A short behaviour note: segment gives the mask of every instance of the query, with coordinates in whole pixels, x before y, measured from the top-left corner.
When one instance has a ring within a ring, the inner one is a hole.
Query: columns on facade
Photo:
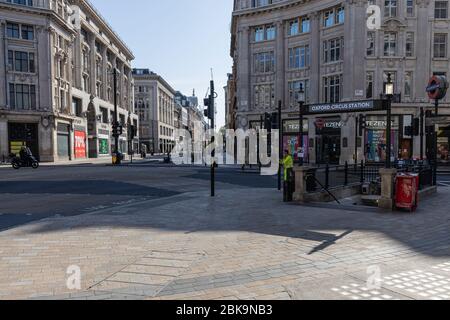
[[[284,21],[278,21],[276,24],[276,40],[275,61],[275,72],[276,70],[275,79],[275,106],[272,106],[274,111],[276,110],[276,104],[277,106],[280,99],[284,108],[288,108],[286,97],[285,82],[286,75],[285,70],[285,42]]]
[[[320,39],[320,15],[318,12],[314,12],[309,16],[311,25],[311,34],[310,57],[311,61],[310,72],[310,101],[312,104],[320,102],[320,73],[321,55],[320,50],[321,46]]]
[[[0,96],[0,110],[2,107],[6,107],[7,103],[8,86],[6,82],[6,69],[5,67],[6,63],[2,63],[5,59],[6,47],[5,49],[6,43],[5,31],[6,29],[6,21],[2,19],[1,21],[0,19],[0,76],[0,90],[4,90],[4,94]],[[0,151],[1,149],[1,143],[0,145]]]
[[[95,47],[96,41],[96,37],[91,33],[89,38],[90,56],[90,64],[89,68],[90,76],[90,90],[91,94],[95,94],[96,92],[96,45]]]
[[[430,41],[433,37],[430,26],[429,15],[429,10],[430,0],[417,0],[417,21],[416,50],[416,54],[417,62],[415,66],[414,81],[415,82],[414,91],[416,98],[422,102],[428,102],[427,94],[424,89],[427,84],[432,71],[429,63],[421,63],[427,61],[431,61],[431,52],[429,47]]]
[[[250,27],[243,27],[238,30],[237,41],[236,55],[238,60],[237,77],[238,86],[237,87],[237,100],[238,108],[239,112],[245,112],[249,111],[252,102],[251,95],[251,64],[250,41]],[[238,123],[238,127],[240,127],[242,123]]]
[[[108,78],[113,75],[108,75],[108,65],[107,50],[106,46],[104,46],[102,52],[102,95],[103,100],[107,101],[108,99],[107,91],[108,85]]]

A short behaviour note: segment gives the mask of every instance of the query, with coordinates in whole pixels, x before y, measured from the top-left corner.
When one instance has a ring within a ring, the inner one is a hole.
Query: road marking
[[[438,185],[439,184],[441,186],[446,187],[450,187],[450,181],[439,181]]]

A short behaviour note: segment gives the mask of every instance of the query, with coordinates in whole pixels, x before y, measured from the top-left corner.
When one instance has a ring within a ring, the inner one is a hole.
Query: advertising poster
[[[82,131],[74,131],[74,140],[75,154],[75,158],[86,158],[86,133]]]
[[[107,139],[99,139],[99,154],[104,155],[110,154],[109,153],[109,144]]]

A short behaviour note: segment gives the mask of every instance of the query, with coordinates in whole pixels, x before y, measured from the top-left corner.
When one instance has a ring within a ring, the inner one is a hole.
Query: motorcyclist
[[[29,165],[32,157],[32,153],[29,147],[25,146],[23,146],[20,151],[20,158],[23,164],[24,163],[25,165]]]

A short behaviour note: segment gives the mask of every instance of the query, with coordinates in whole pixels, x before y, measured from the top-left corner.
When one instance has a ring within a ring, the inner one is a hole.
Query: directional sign
[[[310,105],[304,106],[303,115],[309,115],[332,114],[339,113],[364,112],[379,111],[386,110],[386,105],[383,100],[366,100],[364,101],[358,101],[337,103],[323,104]]]

